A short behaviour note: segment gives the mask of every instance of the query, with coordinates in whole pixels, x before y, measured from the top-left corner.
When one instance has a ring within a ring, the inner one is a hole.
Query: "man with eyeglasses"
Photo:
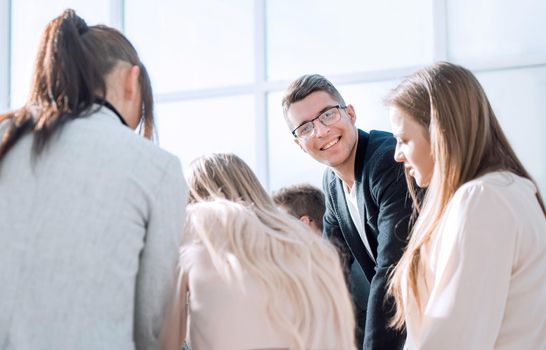
[[[350,288],[353,295],[357,325],[357,346],[366,349],[400,349],[406,336],[388,327],[393,305],[391,298],[385,299],[389,271],[400,258],[406,245],[409,232],[409,221],[412,210],[402,166],[394,161],[395,140],[390,133],[379,131],[364,132],[355,126],[356,116],[353,106],[347,105],[338,91],[327,79],[320,75],[305,75],[292,82],[286,92],[282,102],[285,119],[300,148],[314,159],[327,166],[323,180],[323,188],[326,199],[326,210],[323,220],[323,235],[336,244],[347,263],[346,267]],[[361,291],[366,289],[354,287],[369,282],[369,295]]]

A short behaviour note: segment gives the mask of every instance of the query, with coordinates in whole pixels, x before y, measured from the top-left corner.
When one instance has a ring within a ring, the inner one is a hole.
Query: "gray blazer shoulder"
[[[179,160],[123,126],[112,111],[103,108],[91,115],[67,123],[34,162],[31,157],[32,135],[25,136],[11,149],[2,162],[0,172],[0,347],[8,349],[158,349],[158,337],[162,323],[165,306],[173,291],[173,274],[183,227],[186,187]]]

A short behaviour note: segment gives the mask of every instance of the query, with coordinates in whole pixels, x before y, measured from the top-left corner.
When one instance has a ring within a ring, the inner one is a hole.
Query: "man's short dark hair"
[[[345,102],[342,96],[331,82],[323,76],[318,74],[314,74],[310,75],[303,75],[291,83],[287,89],[282,100],[282,106],[284,115],[286,119],[286,114],[291,104],[302,100],[312,93],[318,91],[325,91],[337,101],[341,106],[345,106]]]
[[[307,184],[299,184],[281,188],[272,195],[275,204],[283,208],[291,215],[299,219],[301,216],[308,216],[322,232],[323,226],[323,217],[325,210],[325,198],[323,192],[317,187]]]

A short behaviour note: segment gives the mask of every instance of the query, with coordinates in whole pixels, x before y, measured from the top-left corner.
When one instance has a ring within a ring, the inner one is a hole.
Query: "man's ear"
[[[348,104],[346,110],[346,112],[350,120],[351,120],[354,125],[356,121],[356,114],[354,108],[351,104]]]
[[[139,98],[140,86],[139,80],[140,74],[140,66],[134,65],[129,68],[125,78],[125,95],[124,97],[128,100],[134,100]]]
[[[310,218],[306,215],[299,217],[299,219],[300,221],[309,226],[311,223],[311,222]]]
[[[298,138],[294,138],[294,142],[306,153],[307,153],[305,148],[302,146],[301,142]]]

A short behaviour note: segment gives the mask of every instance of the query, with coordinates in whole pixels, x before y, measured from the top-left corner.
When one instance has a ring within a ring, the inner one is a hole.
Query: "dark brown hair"
[[[325,198],[324,194],[320,189],[308,184],[299,184],[281,188],[281,189],[274,193],[272,197],[274,202],[279,206],[283,207],[289,214],[299,219],[303,216],[308,216],[322,232],[323,226],[323,218],[325,210]]]
[[[6,129],[0,144],[0,161],[22,136],[30,132],[34,134],[33,147],[33,156],[39,155],[50,139],[68,121],[88,115],[93,112],[94,103],[104,104],[107,89],[105,78],[119,62],[126,62],[140,67],[141,110],[140,132],[145,138],[152,139],[154,134],[153,99],[150,81],[146,70],[132,44],[116,29],[101,25],[88,27],[85,21],[68,8],[58,17],[52,20],[46,27],[42,35],[35,63],[30,96],[22,108],[0,116],[0,123],[7,123]]]
[[[291,83],[283,96],[282,103],[283,112],[286,119],[286,114],[291,104],[301,101],[314,92],[319,91],[325,91],[342,106],[345,106],[345,102],[342,96],[331,82],[323,76],[318,74],[314,74],[310,75],[303,75]]]

